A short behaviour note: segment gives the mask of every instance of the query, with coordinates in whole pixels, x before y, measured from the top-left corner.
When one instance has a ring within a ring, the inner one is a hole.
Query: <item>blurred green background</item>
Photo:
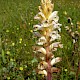
[[[33,52],[32,47],[35,43],[35,39],[33,37],[33,25],[37,23],[38,22],[34,20],[34,16],[39,12],[38,7],[40,4],[40,0],[0,0],[0,80],[43,80],[35,73],[35,69],[37,66],[37,61],[34,56]],[[57,56],[61,56],[62,58],[62,62],[61,62],[55,66],[59,67],[61,70],[61,72],[56,74],[52,74],[56,76],[54,76],[54,80],[76,80],[75,77],[75,73],[71,71],[70,72],[72,56],[73,45],[72,40],[65,30],[65,26],[69,25],[67,21],[69,16],[70,18],[71,16],[72,21],[75,27],[78,20],[79,22],[80,20],[80,0],[53,0],[55,5],[54,8],[54,10],[59,11],[59,15],[60,19],[59,21],[62,25],[62,32],[61,34],[62,38],[62,42],[64,46],[63,49],[58,49],[58,51],[54,53],[56,57]],[[77,57],[79,56],[76,56],[75,59],[75,70],[76,70],[78,65],[77,62]]]

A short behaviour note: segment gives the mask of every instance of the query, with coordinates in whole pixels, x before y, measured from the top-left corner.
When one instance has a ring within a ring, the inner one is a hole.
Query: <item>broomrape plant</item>
[[[73,46],[72,55],[72,64],[71,62],[73,73],[77,74],[75,76],[76,80],[79,80],[79,77],[78,77],[80,73],[80,31],[79,27],[80,23],[78,22],[77,22],[75,27],[73,23],[72,24],[72,19],[70,18],[68,18],[68,22],[70,25],[71,26],[67,26],[64,28],[68,31],[67,32],[71,38],[73,42]],[[75,68],[76,66],[75,62],[76,64],[77,62],[78,67],[77,65],[77,69]],[[77,59],[76,57],[77,55]],[[75,30],[74,31],[74,29],[75,29]],[[76,70],[75,71],[75,69],[76,69]]]
[[[61,58],[59,57],[55,57],[53,53],[58,50],[57,49],[59,46],[59,48],[63,48],[63,44],[62,46],[60,39],[61,41],[61,37],[59,33],[60,31],[61,33],[61,27],[60,29],[61,24],[59,23],[58,22],[59,18],[58,13],[58,11],[56,11],[52,12],[54,7],[54,4],[51,3],[51,0],[41,0],[41,6],[39,6],[39,12],[34,18],[34,19],[39,20],[40,23],[33,26],[34,30],[34,34],[38,39],[36,42],[36,46],[34,46],[34,48],[35,52],[39,55],[40,61],[40,63],[38,65],[38,69],[37,73],[40,74],[44,75],[46,78],[46,80],[52,80],[52,74],[53,72],[57,72],[60,70],[57,68],[52,66],[55,64],[56,64],[56,63],[61,61]]]

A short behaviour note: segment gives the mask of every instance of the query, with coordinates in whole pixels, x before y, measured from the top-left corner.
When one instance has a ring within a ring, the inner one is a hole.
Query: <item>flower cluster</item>
[[[52,66],[55,64],[56,64],[56,63],[61,61],[61,58],[60,57],[56,57],[55,59],[53,52],[57,50],[58,46],[60,48],[64,47],[63,46],[60,41],[61,40],[61,36],[60,36],[59,32],[61,32],[61,28],[59,27],[63,24],[58,23],[59,18],[58,13],[58,11],[56,11],[52,12],[54,7],[54,4],[51,3],[51,0],[41,0],[41,6],[39,6],[39,11],[40,11],[34,18],[34,19],[39,20],[40,23],[33,26],[34,30],[34,34],[37,38],[38,36],[38,41],[36,43],[37,46],[34,46],[34,51],[35,49],[37,54],[38,54],[41,61],[40,62],[38,65],[38,74],[44,74],[45,76],[49,76],[49,72],[51,73],[57,71],[58,71],[58,69]]]
[[[77,43],[78,42],[79,34],[79,29],[78,25],[79,27],[79,22],[76,23],[76,28],[74,25],[71,18],[69,16],[68,21],[68,22],[70,25],[65,27],[65,28],[67,31],[69,35],[72,39],[73,40],[73,44]],[[74,29],[75,29],[75,30],[74,31]]]

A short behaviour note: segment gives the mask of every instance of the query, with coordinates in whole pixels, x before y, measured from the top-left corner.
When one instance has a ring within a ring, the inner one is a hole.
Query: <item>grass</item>
[[[35,71],[34,73],[34,68],[36,68],[36,63],[33,62],[36,62],[35,57],[33,61],[33,52],[32,47],[35,43],[35,39],[33,39],[33,33],[32,35],[33,25],[37,23],[38,22],[34,21],[34,17],[38,12],[38,6],[40,5],[40,1],[38,0],[0,0],[0,37],[1,35],[0,40],[0,80],[40,80],[40,77],[36,75]],[[64,46],[64,48],[63,49],[59,49],[55,54],[56,56],[60,56],[64,59],[60,63],[56,65],[57,67],[58,65],[61,70],[61,73],[57,74],[58,76],[54,76],[55,79],[57,77],[57,80],[76,80],[75,77],[75,73],[71,71],[70,72],[72,57],[72,53],[73,47],[72,40],[65,29],[65,26],[68,25],[69,25],[67,21],[68,17],[71,17],[74,24],[74,26],[76,26],[77,21],[80,21],[80,1],[78,0],[54,0],[54,4],[55,4],[54,10],[55,10],[59,11],[60,21],[59,21],[62,25],[62,32],[61,34],[62,38],[62,42]],[[77,68],[77,57],[79,56],[76,56],[75,59],[75,71]],[[63,14],[66,12],[67,12],[67,15]],[[74,28],[75,31],[75,27],[74,27]],[[36,78],[39,77],[38,79]]]

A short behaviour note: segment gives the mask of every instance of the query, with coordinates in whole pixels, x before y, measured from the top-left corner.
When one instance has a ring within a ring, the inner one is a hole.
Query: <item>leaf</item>
[[[72,75],[75,75],[75,72],[72,71],[68,74]]]
[[[2,48],[2,59],[3,63],[6,63],[5,54],[4,55],[4,50]]]
[[[39,61],[35,58],[32,58],[34,59],[30,62],[34,63]]]

